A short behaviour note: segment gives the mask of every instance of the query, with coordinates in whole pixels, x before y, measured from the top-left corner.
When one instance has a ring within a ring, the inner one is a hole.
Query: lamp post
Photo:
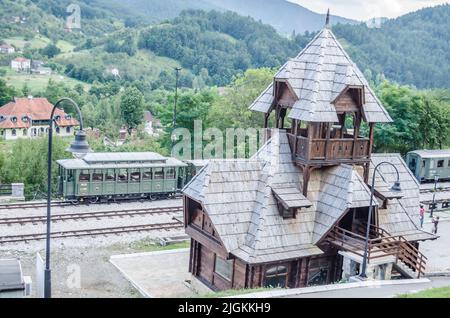
[[[86,140],[86,134],[83,129],[83,121],[80,109],[76,103],[72,99],[66,98],[61,98],[54,106],[52,110],[49,122],[48,139],[48,148],[47,171],[47,206],[46,229],[46,255],[44,277],[44,298],[51,298],[51,280],[50,257],[51,222],[51,200],[52,190],[51,188],[52,172],[51,166],[52,162],[52,145],[53,133],[54,113],[59,105],[64,102],[69,102],[76,108],[80,122],[80,129],[76,134],[74,140],[66,151],[70,152],[77,158],[81,158],[87,153],[92,152]]]
[[[437,189],[437,184],[439,177],[440,176],[436,175],[434,177],[434,188],[433,195],[432,204],[430,212],[430,218],[434,217],[433,216],[434,211],[435,207],[435,197]]]
[[[380,163],[375,167],[372,178],[371,191],[368,219],[366,231],[365,244],[364,253],[361,272],[359,276],[364,279],[368,278],[366,272],[367,267],[368,249],[371,222],[373,207],[373,200],[375,188],[375,175],[378,169],[381,165],[386,164],[391,165],[395,170],[397,175],[397,179],[394,184],[391,188],[391,191],[397,192],[401,191],[400,183],[399,172],[396,166],[389,162],[384,161]]]
[[[175,94],[174,107],[173,116],[173,120],[172,127],[174,131],[175,129],[176,124],[177,108],[178,91],[179,73],[182,69],[178,67],[175,68],[176,73]],[[174,141],[172,138],[172,146],[174,145]]]

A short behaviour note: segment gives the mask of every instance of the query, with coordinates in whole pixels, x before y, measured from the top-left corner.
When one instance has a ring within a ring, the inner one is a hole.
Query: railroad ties
[[[183,223],[173,217],[174,222],[158,223],[141,225],[125,226],[105,228],[101,228],[78,230],[55,232],[51,233],[51,238],[58,238],[79,237],[104,235],[137,232],[161,230],[167,231],[184,227]],[[11,243],[25,242],[43,240],[46,238],[46,233],[37,233],[35,234],[9,235],[0,237],[0,244]]]
[[[109,227],[52,232],[50,237],[55,238],[81,237],[117,234],[136,232],[170,230],[184,228],[183,222],[173,216],[170,222],[145,224],[139,225],[128,225],[113,227]],[[52,215],[52,222],[79,221],[90,219],[115,218],[156,215],[171,215],[182,212],[182,206],[175,206],[173,207],[139,208],[126,210],[124,209],[90,212],[58,214]],[[0,226],[23,226],[27,224],[31,224],[46,223],[46,216],[25,216],[23,217],[14,217],[0,218]],[[46,238],[46,233],[34,233],[32,234],[24,234],[0,236],[0,245],[8,243],[28,242],[42,240]],[[46,203],[35,203],[23,204],[1,205],[0,209],[6,209],[5,206],[9,209],[26,207],[27,208],[46,206]],[[54,205],[60,204],[63,202],[52,202]]]

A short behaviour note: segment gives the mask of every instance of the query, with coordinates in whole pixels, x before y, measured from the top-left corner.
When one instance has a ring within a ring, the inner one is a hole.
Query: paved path
[[[420,244],[420,251],[428,258],[426,272],[450,272],[450,211],[445,212],[437,212],[435,215],[440,217],[440,222],[438,226],[438,232],[439,238],[435,240],[422,242]],[[431,218],[426,214],[425,219],[424,230],[431,231],[433,226],[431,223]]]
[[[390,285],[375,287],[366,287],[347,289],[328,291],[292,296],[289,298],[390,298],[400,294],[417,292],[423,290],[436,287],[450,286],[450,277],[437,277],[435,278],[431,278],[429,283],[410,284],[400,285]]]

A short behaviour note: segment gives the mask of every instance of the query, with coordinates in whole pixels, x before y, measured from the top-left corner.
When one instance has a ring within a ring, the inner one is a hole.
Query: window
[[[448,162],[448,167],[450,167],[450,159]]]
[[[265,273],[265,278],[264,287],[286,287],[288,270],[288,267],[284,265],[276,265],[278,266],[273,266],[267,269]]]
[[[164,177],[163,168],[155,168],[154,171],[154,179],[158,180],[159,179],[164,179]]]
[[[438,168],[440,168],[444,167],[444,160],[438,160],[437,165]]]
[[[130,181],[135,183],[139,183],[140,181],[141,176],[140,175],[140,170],[138,169],[133,169],[131,172],[130,177]]]
[[[426,164],[426,161],[424,160],[422,160],[422,168],[425,168]]]
[[[72,182],[74,179],[74,175],[73,170],[67,170],[67,180],[68,182]]]
[[[152,180],[152,171],[153,170],[149,169],[144,171],[142,176],[143,180]]]
[[[12,136],[16,136],[16,131],[14,128],[12,131]]]
[[[215,264],[215,269],[214,271],[223,278],[229,281],[231,281],[232,278],[233,260],[226,260],[216,255]]]
[[[70,133],[71,131],[71,127],[66,127],[66,133]]]
[[[108,169],[106,172],[105,176],[105,180],[108,181],[115,181],[116,177],[115,179],[115,173],[114,169]]]
[[[166,179],[175,179],[175,169],[173,168],[166,168]]]
[[[103,172],[100,170],[95,170],[93,174],[93,182],[103,182]]]
[[[60,128],[58,127],[56,127],[56,133],[59,134],[60,132]]]
[[[127,169],[120,169],[118,175],[118,182],[123,183],[127,183],[128,181],[128,173]]]
[[[15,123],[17,122],[17,117],[12,117],[11,120],[14,124]]]
[[[90,174],[88,170],[82,170],[80,173],[79,177],[79,181],[89,182],[90,180]]]
[[[27,136],[27,129],[23,129],[23,136]]]

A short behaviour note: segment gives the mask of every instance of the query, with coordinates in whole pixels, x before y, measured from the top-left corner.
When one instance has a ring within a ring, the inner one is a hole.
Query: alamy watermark
[[[65,25],[67,29],[81,29],[81,9],[79,5],[78,4],[74,4],[72,3],[66,8],[66,12],[69,14],[66,18],[66,25]]]

